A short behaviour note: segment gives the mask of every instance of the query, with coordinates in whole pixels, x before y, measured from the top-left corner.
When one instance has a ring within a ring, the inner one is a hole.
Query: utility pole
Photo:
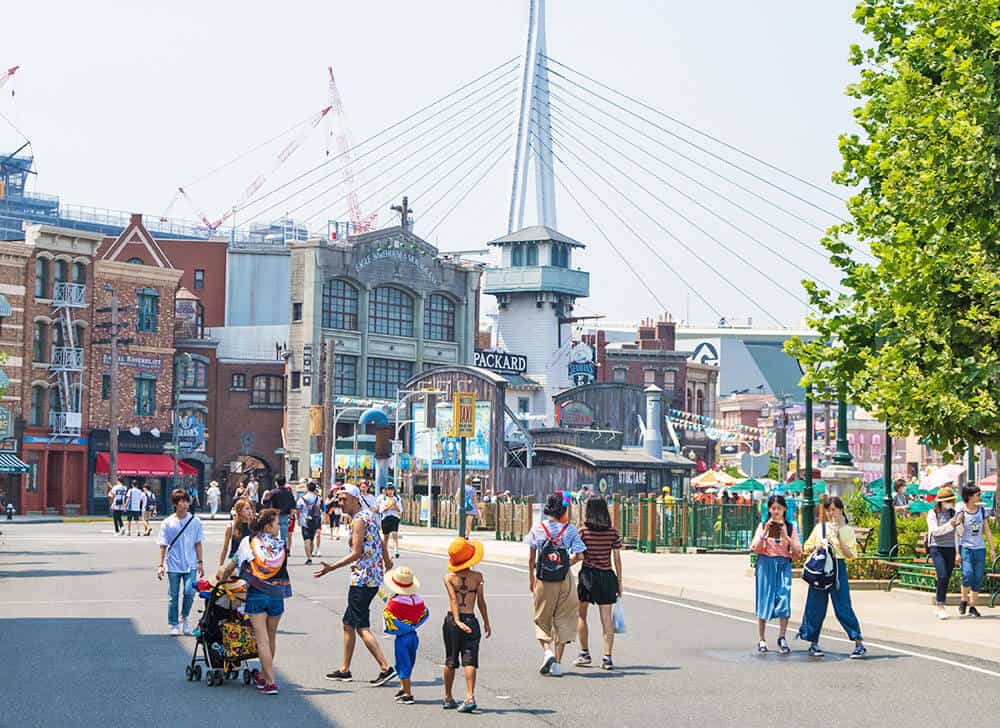
[[[394,205],[390,207],[391,210],[399,213],[401,220],[400,226],[405,231],[409,231],[409,216],[412,210],[409,206],[407,196],[403,196],[401,205]]]
[[[335,376],[335,339],[329,336],[324,339],[325,367],[325,378],[323,390],[324,406],[324,420],[322,454],[322,465],[321,494],[325,497],[331,490],[334,483],[335,455],[335,416],[334,412],[335,390],[334,384]]]
[[[128,327],[128,323],[119,321],[118,291],[109,283],[102,287],[111,296],[110,307],[97,308],[96,313],[110,313],[111,321],[96,324],[95,328],[105,329],[109,330],[109,339],[92,339],[92,344],[111,344],[110,363],[109,451],[109,480],[112,485],[118,480],[118,446],[120,394],[118,384],[118,346],[132,343],[132,338],[121,338],[122,331]]]

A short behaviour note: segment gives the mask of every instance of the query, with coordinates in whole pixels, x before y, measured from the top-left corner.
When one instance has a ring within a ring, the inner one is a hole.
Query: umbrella
[[[920,482],[921,487],[925,490],[933,489],[936,494],[936,489],[946,485],[952,483],[965,473],[965,466],[957,463],[943,465],[923,477]]]
[[[934,507],[934,503],[920,500],[911,502],[908,509],[909,513],[924,513],[930,510]]]
[[[793,492],[803,492],[805,487],[804,481],[800,480],[796,480],[786,484],[786,490]],[[826,491],[826,485],[825,481],[819,480],[813,481],[813,491],[814,495],[824,494]]]
[[[721,471],[709,470],[691,481],[691,485],[698,488],[725,486],[731,485],[735,483],[736,479]]]
[[[754,479],[750,478],[727,488],[731,492],[764,492],[766,489],[764,484]]]

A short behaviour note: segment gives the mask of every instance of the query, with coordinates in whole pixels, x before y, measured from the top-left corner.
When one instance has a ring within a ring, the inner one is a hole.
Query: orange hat
[[[448,549],[449,561],[447,567],[449,571],[456,572],[471,568],[482,560],[484,552],[484,546],[482,542],[459,537],[453,540]]]

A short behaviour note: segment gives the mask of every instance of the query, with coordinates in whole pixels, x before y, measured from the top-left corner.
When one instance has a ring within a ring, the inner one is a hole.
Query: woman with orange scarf
[[[287,554],[284,541],[280,537],[279,511],[269,508],[261,511],[253,525],[251,535],[243,539],[235,554],[221,566],[217,574],[219,582],[228,579],[239,566],[240,577],[246,581],[248,587],[245,611],[251,622],[257,644],[261,670],[256,686],[263,694],[274,695],[278,693],[273,667],[277,628],[284,610],[284,599],[292,595],[287,566]]]

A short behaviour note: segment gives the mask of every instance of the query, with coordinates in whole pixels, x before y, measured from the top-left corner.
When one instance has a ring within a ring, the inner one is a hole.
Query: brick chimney
[[[656,322],[656,337],[658,344],[658,348],[665,351],[674,351],[676,343],[676,324],[669,315],[664,315]]]
[[[140,225],[142,224],[142,213],[132,213],[130,216],[130,223]]]

